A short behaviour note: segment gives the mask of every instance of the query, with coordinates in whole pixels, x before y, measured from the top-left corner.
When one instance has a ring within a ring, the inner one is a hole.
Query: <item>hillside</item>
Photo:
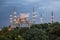
[[[8,30],[8,27],[3,27],[1,31],[0,32],[0,40],[60,40],[60,23],[57,22],[53,23],[52,24],[50,23],[38,24],[36,24],[32,25],[30,29],[26,28],[16,28],[12,30]]]

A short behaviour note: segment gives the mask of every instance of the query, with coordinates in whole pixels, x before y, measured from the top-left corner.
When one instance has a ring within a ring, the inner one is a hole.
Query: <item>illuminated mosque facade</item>
[[[20,14],[17,18],[16,14],[17,16],[16,9],[15,7],[14,10],[14,18],[10,9],[10,24],[11,28],[21,27],[25,27],[30,28],[31,24],[32,24],[29,19],[29,13],[20,13]],[[33,23],[35,23],[35,22],[36,15],[33,8],[32,17]]]
[[[14,8],[14,14],[13,12],[14,16],[14,19],[11,11],[10,12],[10,24],[11,28],[22,27],[26,27],[30,28],[31,25],[35,23],[36,16],[34,8],[33,7],[32,18],[32,23],[30,22],[29,17],[29,13],[20,13],[20,16],[17,17],[16,15],[17,13],[16,12],[16,8]],[[51,21],[53,24],[54,20],[54,16],[52,11],[51,17]],[[41,13],[40,18],[40,22],[42,25],[43,21],[43,18]]]

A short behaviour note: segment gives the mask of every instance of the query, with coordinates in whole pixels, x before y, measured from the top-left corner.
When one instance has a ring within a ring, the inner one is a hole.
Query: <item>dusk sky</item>
[[[14,7],[16,7],[17,16],[19,16],[20,13],[24,13],[29,12],[30,16],[30,21],[33,21],[31,20],[32,18],[32,10],[34,6],[34,8],[37,16],[36,19],[36,23],[40,23],[40,16],[42,12],[43,18],[44,23],[49,22],[51,22],[51,14],[53,10],[55,22],[59,21],[58,22],[60,21],[60,0],[0,0],[0,27],[4,26],[8,26],[9,24],[9,11],[11,10],[13,15],[14,11]]]

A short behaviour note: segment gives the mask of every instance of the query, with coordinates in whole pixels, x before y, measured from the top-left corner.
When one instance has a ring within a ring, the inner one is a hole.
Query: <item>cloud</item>
[[[1,2],[1,3],[8,4],[19,4],[26,5],[36,3],[40,2],[42,0],[16,0],[18,1],[14,0],[6,0],[5,2]]]
[[[39,9],[46,9],[51,10],[49,9],[54,10],[60,9],[60,1],[53,1],[51,0],[50,2],[46,2],[39,4],[39,6],[40,4]]]
[[[38,2],[42,0],[40,0],[24,0],[27,2]]]

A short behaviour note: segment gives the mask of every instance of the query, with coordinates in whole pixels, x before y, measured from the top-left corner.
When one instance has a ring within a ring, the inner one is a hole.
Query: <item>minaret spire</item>
[[[54,20],[54,17],[53,12],[52,10],[51,17],[51,21],[53,24]]]
[[[16,8],[14,8],[14,23],[16,23],[16,17],[17,19],[16,12]]]
[[[35,24],[35,20],[36,16],[34,8],[33,9],[32,17],[33,23],[34,24]]]
[[[13,17],[12,19],[12,13],[10,9],[10,25],[11,27],[13,20],[12,22]]]
[[[41,16],[40,20],[41,24],[43,23],[43,19],[42,14],[41,12]]]

